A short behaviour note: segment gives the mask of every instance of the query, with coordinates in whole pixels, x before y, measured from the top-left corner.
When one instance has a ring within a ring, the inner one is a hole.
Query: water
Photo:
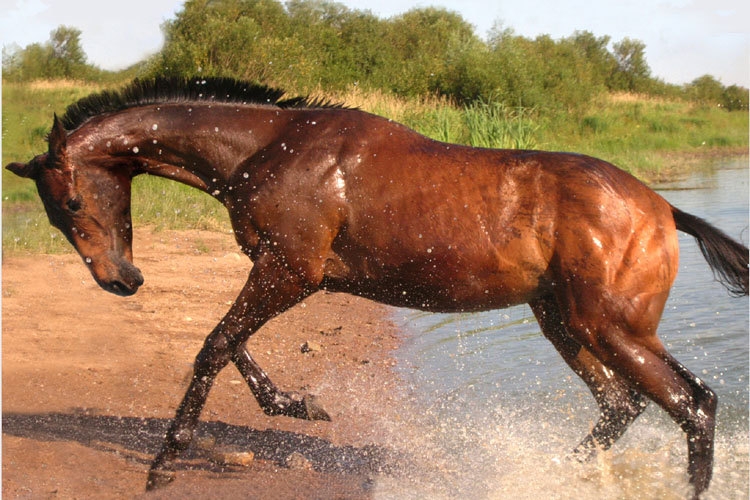
[[[433,314],[401,309],[394,314],[409,337],[399,354],[402,375],[411,389],[411,401],[418,411],[393,430],[393,442],[415,456],[412,472],[377,482],[377,498],[570,498],[599,499],[632,498],[684,498],[687,492],[686,447],[683,432],[653,403],[615,446],[591,463],[582,465],[565,460],[566,454],[581,440],[598,417],[598,409],[585,384],[570,370],[543,335],[527,305],[504,310],[471,314]],[[732,298],[715,280],[691,236],[680,233],[680,269],[660,326],[660,337],[673,355],[712,387],[719,396],[714,476],[706,498],[748,498],[748,299]],[[748,165],[745,159],[722,162],[683,181],[660,186],[659,192],[676,207],[705,219],[748,244]]]

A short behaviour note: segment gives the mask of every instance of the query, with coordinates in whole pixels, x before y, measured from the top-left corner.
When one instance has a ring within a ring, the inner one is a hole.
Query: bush
[[[723,107],[729,111],[742,110],[749,110],[749,98],[748,89],[736,85],[732,85],[725,88],[722,94],[722,99]]]

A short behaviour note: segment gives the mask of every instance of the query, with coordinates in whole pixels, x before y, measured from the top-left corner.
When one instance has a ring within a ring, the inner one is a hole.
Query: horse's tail
[[[728,236],[720,230],[700,218],[681,211],[675,207],[671,207],[677,229],[691,235],[696,238],[700,250],[714,273],[715,277],[729,290],[732,295],[739,296],[748,295],[748,248]]]

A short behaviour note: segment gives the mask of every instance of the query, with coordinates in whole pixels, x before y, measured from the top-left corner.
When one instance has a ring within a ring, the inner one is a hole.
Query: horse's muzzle
[[[141,278],[140,282],[131,283],[129,284],[122,281],[114,281],[106,283],[100,283],[101,287],[107,291],[119,296],[130,296],[136,293],[138,289],[143,282],[143,279]]]
[[[93,276],[102,289],[119,296],[130,296],[136,293],[139,287],[144,283],[144,279],[139,269],[129,262],[125,260],[120,260],[114,273],[105,277],[98,276],[92,271]]]

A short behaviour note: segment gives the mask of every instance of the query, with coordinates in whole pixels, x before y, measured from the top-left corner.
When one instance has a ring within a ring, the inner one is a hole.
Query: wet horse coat
[[[389,304],[433,311],[480,311],[529,302],[545,335],[589,386],[601,409],[600,420],[576,450],[583,459],[612,444],[645,407],[645,397],[663,407],[688,434],[689,474],[696,497],[707,488],[711,476],[716,398],[712,391],[668,354],[655,333],[678,266],[677,229],[693,234],[718,277],[736,294],[748,294],[747,249],[700,219],[679,211],[632,176],[601,160],[581,155],[532,151],[478,149],[433,141],[389,120],[355,110],[299,98],[282,100],[280,91],[226,79],[137,81],[121,92],[94,95],[71,106],[61,121],[55,117],[47,153],[8,169],[35,180],[50,219],[72,242],[103,289],[123,295],[134,294],[144,280],[131,261],[130,184],[133,176],[145,173],[171,178],[210,193],[228,208],[237,242],[254,263],[247,282],[233,306],[208,337],[195,362],[195,374],[148,477],[149,489],[173,480],[172,463],[190,443],[201,411],[216,374],[231,361],[238,367],[266,414],[328,420],[328,416],[313,397],[279,391],[243,346],[246,339],[270,319],[320,289],[348,292]]]

